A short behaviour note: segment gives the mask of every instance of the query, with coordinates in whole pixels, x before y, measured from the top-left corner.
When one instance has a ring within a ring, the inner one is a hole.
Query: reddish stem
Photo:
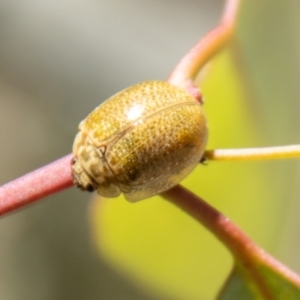
[[[73,185],[70,166],[71,154],[65,157],[26,175],[6,184],[0,188],[0,215],[4,214],[43,198],[44,197],[62,190]],[[174,70],[169,78],[169,82],[187,89],[197,98],[201,101],[201,97],[198,88],[194,86],[192,80],[199,71],[202,66],[223,46],[232,34],[233,28],[238,7],[239,0],[227,0],[226,3],[221,23],[217,28],[213,30],[192,49],[182,60]]]
[[[195,79],[201,68],[217,53],[225,46],[232,36],[234,31],[236,21],[240,2],[239,0],[228,0],[225,2],[225,6],[220,24],[216,28],[211,31],[204,37],[184,56],[168,78],[169,82],[175,85],[183,88],[189,90],[191,85],[191,81]]]
[[[12,181],[0,187],[0,215],[2,215],[12,211],[50,195],[72,186],[73,184],[71,173],[70,160],[71,162],[72,155],[70,154],[54,162],[34,171]]]
[[[260,265],[264,265],[295,285],[300,289],[300,277],[271,256],[258,246],[240,229],[226,217],[203,200],[181,186],[179,185],[161,194],[162,196],[186,212],[215,235],[231,252],[239,265],[246,270],[248,275],[255,283],[258,289],[265,299],[272,299],[270,291],[260,273]]]

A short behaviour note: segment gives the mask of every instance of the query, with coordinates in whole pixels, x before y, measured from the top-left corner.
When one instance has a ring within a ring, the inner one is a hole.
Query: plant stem
[[[229,247],[234,254],[240,256],[244,256],[249,251],[257,247],[241,230],[226,217],[199,197],[183,187],[179,185],[161,194],[165,198],[186,212],[192,217],[198,221],[217,237],[220,240]]]
[[[195,195],[191,192],[179,185],[161,194],[166,199],[187,213],[217,237],[231,252],[236,261],[237,265],[245,270],[247,275],[251,278],[262,295],[266,299],[273,299],[267,286],[267,284],[260,273],[260,269],[262,265],[273,271],[300,288],[300,277],[289,269],[284,265],[275,259],[258,246],[240,229],[226,217],[199,197]]]
[[[52,194],[72,186],[73,184],[72,180],[70,162],[73,155],[70,154],[41,168],[34,171],[12,181],[0,187],[0,215],[3,215]]]
[[[65,157],[35,171],[27,174],[0,187],[0,215],[4,214],[43,198],[51,194],[55,193],[73,185],[71,174],[70,161],[72,156],[71,154]],[[193,90],[193,85],[190,81],[194,78],[204,64],[220,49],[221,49],[232,34],[238,8],[239,0],[227,0],[220,25],[212,31],[205,37],[192,49],[188,53],[181,61],[174,70],[169,78],[169,82],[187,89],[190,91]],[[194,88],[194,95],[201,101],[198,88]]]
[[[211,31],[203,38],[184,56],[168,78],[168,81],[173,84],[180,87],[185,88],[190,85],[190,81],[195,79],[195,78],[203,66],[217,53],[223,48],[233,35],[239,6],[240,2],[239,0],[226,0],[225,6],[222,17],[220,23],[216,28]]]
[[[281,159],[294,158],[300,158],[300,145],[289,145],[287,146],[268,147],[258,148],[252,148],[230,149],[224,149],[206,150],[204,154],[204,158],[208,160],[216,160],[220,161],[222,160],[233,161],[248,160],[246,161],[253,160]]]

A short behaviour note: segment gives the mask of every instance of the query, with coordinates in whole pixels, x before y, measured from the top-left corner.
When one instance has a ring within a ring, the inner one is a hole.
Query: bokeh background
[[[0,0],[0,183],[6,182],[70,153],[79,122],[98,104],[121,89],[138,82],[151,79],[165,79],[181,57],[202,36],[218,22],[224,1],[191,0],[187,1],[104,1],[100,0],[46,1]],[[299,113],[300,71],[299,0],[270,0],[245,3],[241,11],[237,36],[232,46],[218,64],[219,69],[203,87],[209,96],[205,108],[210,122],[212,147],[251,146],[299,143]],[[90,217],[90,195],[72,188],[32,206],[2,218],[0,222],[0,298],[10,300],[47,299],[167,299],[167,294],[151,293],[141,285],[134,285],[125,274],[112,268],[105,257],[100,256],[91,238]],[[200,189],[200,194],[228,215],[265,248],[295,270],[300,272],[300,261],[298,257],[300,227],[297,212],[299,208],[299,163],[295,160],[281,162],[230,164],[225,162],[219,170],[214,162],[204,171],[211,183]],[[209,285],[204,279],[199,284],[200,296],[196,298],[187,294],[187,298],[170,293],[170,299],[211,299],[214,292],[204,290]],[[210,282],[214,274],[227,273],[228,265],[220,271],[216,268],[224,266],[217,261],[219,253],[215,251],[209,275],[203,274]],[[120,211],[120,207],[103,207],[103,213],[111,211],[122,217]],[[227,259],[228,253],[220,246],[220,260]],[[234,95],[239,102],[227,102],[226,95]],[[201,230],[204,245],[212,252],[204,234]],[[234,71],[228,62],[230,58],[234,63]],[[234,78],[236,86],[227,78]],[[109,229],[110,219],[104,225]]]
[[[94,108],[109,96],[130,85],[148,79],[165,79],[182,55],[217,22],[222,8],[222,1],[149,1],[87,0],[57,1],[31,0],[27,1],[11,0],[0,0],[0,166],[0,183],[6,182],[70,153],[79,122]],[[91,245],[88,223],[88,208],[91,194],[81,192],[74,188],[60,193],[26,209],[2,218],[0,222],[0,298],[8,300],[46,299],[152,299],[148,295],[112,270],[98,256]]]

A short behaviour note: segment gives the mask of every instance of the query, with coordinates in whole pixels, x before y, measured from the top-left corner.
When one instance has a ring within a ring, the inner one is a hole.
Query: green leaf
[[[286,273],[282,273],[282,270],[279,265],[278,268],[273,268],[269,266],[267,262],[262,257],[261,264],[258,264],[258,273],[260,284],[264,290],[264,294],[259,290],[255,282],[253,282],[243,267],[236,264],[221,292],[219,295],[218,300],[230,300],[234,299],[253,300],[262,300],[266,299],[279,300],[296,300],[300,299],[300,291],[299,282],[294,281],[294,274],[284,268]]]
[[[252,300],[261,300],[260,296],[256,293],[256,296],[254,291],[247,282],[246,278],[244,277],[237,267],[234,267],[221,292],[218,297],[218,300],[231,300],[235,299]]]

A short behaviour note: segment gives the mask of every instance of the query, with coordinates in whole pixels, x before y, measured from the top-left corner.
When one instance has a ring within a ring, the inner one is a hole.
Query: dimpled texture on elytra
[[[103,189],[107,188],[113,174],[114,193],[110,196],[115,197],[117,193],[116,188],[120,190],[128,200],[135,201],[150,197],[168,189],[177,184],[193,170],[199,162],[204,152],[207,140],[207,123],[200,104],[191,96],[183,90],[166,82],[154,81],[149,81],[131,87],[115,95],[94,110],[79,126],[82,136],[79,142],[74,143],[73,151],[79,162],[83,163],[82,171],[88,173],[88,177],[97,185],[98,193],[108,197],[111,195],[108,189],[102,193]],[[88,148],[91,153],[91,160],[84,150],[84,144],[93,145],[94,149]],[[108,175],[102,174],[95,178],[97,163],[102,173],[107,169]]]

